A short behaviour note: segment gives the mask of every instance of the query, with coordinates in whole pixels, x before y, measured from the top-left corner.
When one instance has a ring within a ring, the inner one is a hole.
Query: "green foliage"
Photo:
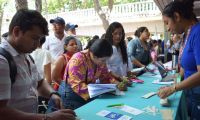
[[[0,0],[0,14],[2,12],[4,7],[7,3],[6,0]]]
[[[81,1],[82,6],[79,7],[82,9],[93,8],[94,7],[93,0],[85,0],[87,1],[82,3]]]
[[[87,44],[89,41],[89,39],[90,41],[92,37],[90,36],[82,36],[80,37],[79,38],[82,43],[84,47],[85,44],[86,46]]]
[[[139,0],[114,0],[115,2],[115,4],[120,4],[131,3],[141,1]]]
[[[56,13],[62,11],[62,9],[66,8],[65,7],[65,3],[66,3],[70,0],[45,0],[47,1],[47,5],[48,13]],[[43,2],[43,12],[45,9],[44,3]]]
[[[80,9],[94,8],[94,4],[93,0],[46,0],[47,2],[48,13],[54,13],[61,12],[65,10],[66,11],[70,11]],[[137,2],[141,0],[114,0],[114,4],[116,5],[117,4],[121,4],[128,3]],[[103,6],[107,6],[108,4],[108,0],[99,0],[102,7]],[[45,6],[43,2],[43,7],[44,8],[45,8],[44,5]],[[45,9],[42,10],[44,11]]]

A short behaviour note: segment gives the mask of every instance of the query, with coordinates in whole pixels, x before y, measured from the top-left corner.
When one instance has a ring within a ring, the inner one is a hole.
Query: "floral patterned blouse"
[[[79,52],[73,55],[68,64],[66,68],[64,77],[75,93],[76,93],[82,97],[83,99],[88,100],[89,98],[88,90],[87,88],[87,84],[94,83],[99,79],[100,83],[104,84],[105,83],[117,83],[118,81],[114,78],[111,75],[108,71],[108,70],[105,63],[105,65],[96,65],[96,69],[95,70],[95,65],[92,61],[89,54],[89,50],[84,51],[80,52]]]

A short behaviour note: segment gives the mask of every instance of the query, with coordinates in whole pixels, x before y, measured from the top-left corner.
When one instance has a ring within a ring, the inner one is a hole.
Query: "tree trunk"
[[[0,44],[1,42],[1,37],[2,39],[1,34],[2,36],[1,32],[2,34],[1,28],[2,30],[2,25],[4,12],[4,8],[6,7],[7,3],[7,1],[1,1],[0,4]]]
[[[99,0],[93,0],[94,2],[94,8],[95,10],[99,16],[103,24],[103,27],[105,31],[106,31],[109,25],[109,23],[108,18],[107,18],[105,13],[103,12],[99,2]]]
[[[113,8],[114,1],[113,0],[109,0],[108,3],[109,12],[111,13],[111,12]]]
[[[47,18],[48,15],[48,7],[47,0],[44,0],[45,4],[45,14]]]
[[[76,4],[77,0],[71,0],[72,4],[72,11],[76,10],[77,8]]]
[[[35,0],[35,6],[37,11],[41,13],[42,9],[42,0]]]
[[[2,29],[2,24],[4,11],[2,9],[0,12],[0,29],[1,27]],[[1,42],[1,38],[2,38],[0,35],[0,44]],[[0,30],[0,34],[1,36],[1,29]]]
[[[28,9],[28,4],[27,0],[15,0],[15,4],[16,10],[23,9]]]
[[[83,9],[86,9],[87,7],[87,0],[83,0]]]

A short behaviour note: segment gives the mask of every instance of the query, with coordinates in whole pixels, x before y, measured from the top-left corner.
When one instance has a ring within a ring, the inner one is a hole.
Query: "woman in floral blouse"
[[[65,75],[65,79],[68,84],[65,84],[65,89],[67,88],[69,90],[65,90],[64,95],[65,96],[61,95],[64,101],[63,101],[65,108],[75,109],[83,105],[92,100],[89,96],[87,85],[91,83],[96,83],[96,80],[100,80],[98,81],[103,84],[106,83],[110,83],[119,84],[119,82],[114,78],[110,75],[106,66],[106,60],[112,55],[113,51],[112,46],[108,41],[99,39],[94,42],[89,48],[89,49],[79,52],[73,55],[73,56],[70,60],[66,68]],[[121,86],[118,85],[120,90],[122,90],[127,87],[125,86],[127,85]],[[63,87],[59,88],[60,89]]]

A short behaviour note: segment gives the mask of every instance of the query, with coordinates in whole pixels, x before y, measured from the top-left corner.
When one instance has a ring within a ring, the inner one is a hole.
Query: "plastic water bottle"
[[[175,69],[175,71],[178,64],[178,51],[177,53],[175,49],[174,48],[172,55],[172,69]]]

